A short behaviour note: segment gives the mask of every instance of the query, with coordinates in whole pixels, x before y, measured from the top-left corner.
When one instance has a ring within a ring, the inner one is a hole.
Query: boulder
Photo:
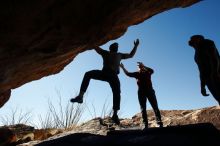
[[[16,142],[17,141],[17,137],[16,136],[12,131],[13,130],[8,129],[10,128],[0,127],[0,146],[7,146],[11,144]]]

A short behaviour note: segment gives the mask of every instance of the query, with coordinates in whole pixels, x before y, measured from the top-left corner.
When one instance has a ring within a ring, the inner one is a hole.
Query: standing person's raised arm
[[[139,39],[136,39],[136,41],[134,41],[134,46],[131,52],[129,53],[122,53],[122,59],[132,58],[135,54],[138,46],[139,44]]]
[[[134,72],[135,73],[128,72],[122,63],[121,62],[120,66],[126,75],[130,77],[136,77],[136,73]]]
[[[102,55],[107,51],[105,50],[104,50],[98,46],[94,46],[95,51],[99,54]]]

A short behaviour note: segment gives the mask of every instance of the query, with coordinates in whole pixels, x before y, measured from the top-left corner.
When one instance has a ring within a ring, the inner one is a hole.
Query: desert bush
[[[44,129],[53,128],[63,128],[65,129],[70,128],[78,123],[81,117],[84,110],[84,104],[73,104],[69,102],[69,99],[66,104],[63,104],[62,97],[60,93],[60,92],[57,91],[58,102],[55,104],[49,100],[48,101],[48,111],[45,117],[39,116],[39,120],[40,122],[39,126]]]
[[[23,124],[32,124],[30,123],[32,116],[32,112],[29,110],[24,112],[23,110],[17,107],[14,109],[11,108],[10,114],[9,112],[7,115],[4,115],[0,117],[1,121],[2,124],[4,125],[8,125]]]

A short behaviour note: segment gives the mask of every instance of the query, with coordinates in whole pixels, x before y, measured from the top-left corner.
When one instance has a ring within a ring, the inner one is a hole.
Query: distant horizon
[[[200,92],[200,85],[198,68],[194,60],[194,49],[188,45],[188,41],[192,35],[200,34],[209,39],[213,40],[218,50],[220,49],[220,17],[219,0],[214,0],[210,1],[203,1],[186,8],[176,8],[156,15],[140,24],[136,25],[130,26],[125,34],[116,40],[112,40],[100,47],[106,50],[112,42],[119,42],[119,52],[129,52],[133,47],[133,41],[139,38],[140,44],[134,57],[127,60],[122,60],[122,62],[128,70],[132,72],[137,70],[136,62],[140,61],[146,65],[154,69],[155,72],[152,76],[153,87],[155,91],[160,110],[192,110],[216,106],[218,105],[207,88],[207,91],[211,96],[203,97]],[[102,69],[102,58],[93,50],[89,50],[77,55],[72,62],[65,67],[64,70],[57,74],[44,77],[42,79],[30,82],[18,88],[12,90],[11,96],[9,100],[0,110],[0,115],[3,116],[9,114],[11,108],[20,107],[24,111],[32,110],[35,117],[32,121],[35,121],[38,115],[46,116],[48,106],[47,103],[49,99],[55,103],[58,103],[56,89],[60,92],[64,106],[79,92],[80,86],[85,72],[95,69]],[[94,106],[97,114],[101,115],[103,104],[108,105],[108,109],[112,109],[112,93],[109,85],[105,82],[91,80],[90,84],[85,96],[88,106],[83,114],[82,121],[88,119],[92,116],[88,108],[92,110]],[[137,87],[135,79],[127,77],[121,69],[119,76],[121,84],[121,110],[122,116],[119,118],[131,117],[140,111],[137,95]],[[147,110],[151,109],[149,102],[147,102]]]

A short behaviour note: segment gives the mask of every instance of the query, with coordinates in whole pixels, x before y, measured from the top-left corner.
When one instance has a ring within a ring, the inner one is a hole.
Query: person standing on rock
[[[201,93],[203,96],[208,96],[210,95],[206,93],[206,89],[205,86],[207,86],[209,90],[212,94],[215,99],[218,103],[220,106],[220,57],[217,49],[213,41],[212,40],[206,39],[201,35],[193,35],[190,39],[188,43],[189,45],[195,49],[195,54],[194,59],[198,67],[200,75],[200,79]]]
[[[154,89],[153,89],[151,80],[151,76],[154,72],[153,69],[150,68],[145,66],[143,63],[139,62],[138,63],[138,71],[136,72],[128,72],[122,63],[120,65],[126,75],[130,77],[136,78],[138,87],[138,98],[141,110],[143,121],[143,122],[145,125],[145,129],[149,128],[148,127],[148,121],[147,116],[146,105],[147,99],[148,99],[154,111],[156,117],[157,123],[160,126],[158,127],[163,127],[163,123],[161,119],[161,115],[159,110],[157,101]]]
[[[120,92],[121,94],[120,87],[120,82],[118,76],[120,69],[120,62],[122,59],[126,59],[131,58],[135,55],[137,48],[139,44],[139,40],[137,39],[138,40],[134,41],[134,46],[131,52],[129,53],[119,53],[118,50],[118,43],[114,43],[110,45],[109,50],[109,51],[103,49],[99,47],[94,47],[95,51],[100,55],[102,56],[103,62],[103,66],[102,70],[93,70],[86,72],[82,81],[81,87],[80,90],[79,95],[74,98],[73,97],[70,101],[73,103],[83,103],[83,96],[87,89],[90,81],[92,79],[104,81],[109,83],[113,93],[113,114],[112,119],[114,123],[119,124],[120,124],[120,121],[117,114],[118,110],[120,110],[120,99],[121,97]]]

